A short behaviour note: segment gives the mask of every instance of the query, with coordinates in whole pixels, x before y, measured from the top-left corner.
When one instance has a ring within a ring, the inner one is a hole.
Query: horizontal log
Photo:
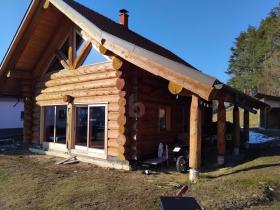
[[[112,61],[112,65],[114,69],[118,70],[123,66],[123,62],[122,59],[121,59],[117,57],[114,57],[113,55]]]
[[[118,154],[123,155],[125,155],[126,149],[124,146],[120,146],[116,149],[118,149]]]
[[[115,112],[119,112],[119,114],[124,114],[125,112],[125,107],[121,106],[120,106],[116,103],[109,103],[108,109],[110,110],[108,111]]]
[[[71,84],[60,86],[54,87],[50,87],[42,90],[41,92],[44,93],[50,93],[66,91],[79,90],[90,89],[97,88],[116,87],[117,83],[117,80],[114,78],[111,79],[99,80],[95,82],[87,82]]]
[[[117,99],[113,97],[79,97],[81,98],[76,98],[74,99],[74,103],[99,103],[103,102],[105,103],[109,102],[109,111],[118,111],[124,113],[125,111],[124,106],[123,108],[119,107],[116,103]],[[55,100],[49,100],[41,101],[37,101],[36,104],[41,106],[56,105],[64,105],[68,104],[64,102],[63,99],[57,99]],[[114,104],[112,105],[110,107],[110,104]],[[114,96],[117,97],[119,96]]]
[[[108,90],[101,90],[97,89],[91,90],[84,90],[78,91],[72,90],[74,91],[69,91],[57,93],[45,93],[38,95],[35,99],[38,101],[49,100],[56,99],[60,99],[67,95],[71,96],[75,98],[82,97],[86,97],[93,96],[91,97],[101,96],[116,95],[118,96],[120,91],[115,89],[109,88],[105,88]]]
[[[117,148],[119,146],[116,139],[108,139],[108,147],[112,147]]]
[[[119,125],[118,131],[119,129],[119,134],[124,134],[125,132],[125,126],[123,125]]]
[[[120,160],[126,160],[126,158],[124,154],[121,154],[119,152],[117,158]]]
[[[108,120],[110,121],[113,120],[111,121],[117,120],[120,114],[118,113],[120,112],[109,112],[108,115]]]
[[[121,134],[122,135],[118,135],[117,139],[117,143],[122,146],[124,146],[126,143],[126,137],[125,136]]]
[[[124,88],[125,84],[125,80],[121,78],[118,78],[116,81],[116,86],[118,90],[122,90]]]
[[[114,70],[110,71],[100,73],[84,75],[71,77],[57,79],[55,80],[49,80],[44,83],[43,83],[45,87],[51,87],[64,85],[69,84],[79,83],[91,81],[95,81],[105,79],[116,78],[116,71]]]
[[[109,129],[108,132],[108,138],[111,139],[117,139],[119,135],[119,131],[115,129],[113,130],[114,129]]]
[[[79,67],[78,69],[75,69],[75,71],[63,70],[57,72],[51,73],[46,74],[46,75],[43,79],[43,80],[47,80],[52,79],[50,80],[63,78],[70,77],[84,75],[95,73],[107,72],[109,70],[114,70],[112,66],[112,64],[109,60],[109,62],[98,64],[97,64],[86,66]]]
[[[108,149],[108,155],[116,157],[118,156],[118,149],[113,147],[114,148],[110,147]]]
[[[119,125],[117,121],[108,121],[108,129],[119,129]]]
[[[123,115],[120,114],[117,120],[118,124],[121,125],[125,125],[126,123],[126,117],[122,114]]]

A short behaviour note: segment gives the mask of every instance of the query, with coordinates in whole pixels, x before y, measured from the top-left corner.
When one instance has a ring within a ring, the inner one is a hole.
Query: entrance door
[[[93,153],[101,154],[105,154],[107,135],[107,105],[101,104],[96,105],[78,105],[76,108],[76,132],[75,149],[82,150],[86,150]]]

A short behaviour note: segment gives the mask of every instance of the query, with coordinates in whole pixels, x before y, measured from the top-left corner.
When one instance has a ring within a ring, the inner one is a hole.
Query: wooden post
[[[245,110],[244,111],[244,127],[243,125],[244,129],[244,140],[245,148],[248,149],[249,147],[249,111]]]
[[[32,89],[32,81],[28,80],[23,80],[22,83],[22,94],[24,102],[24,121],[23,126],[24,124],[23,133],[23,143],[28,144],[30,144],[32,141],[32,114],[33,108]]]
[[[72,102],[68,102],[67,107],[67,116],[66,133],[66,138],[67,146],[68,150],[69,150],[73,149],[74,145],[74,135],[73,137],[74,132],[74,128],[73,124],[74,125],[73,121],[74,117],[74,109],[73,104]]]
[[[223,101],[219,101],[218,107],[217,120],[217,145],[218,155],[217,159],[218,165],[224,165],[224,159],[226,147],[225,137],[226,131],[226,112],[225,108],[224,103]]]
[[[239,114],[239,110],[238,106],[235,105],[233,111],[233,124],[234,128],[233,133],[234,151],[234,155],[238,155],[239,154],[240,138],[240,125]]]
[[[199,102],[200,102],[199,98],[197,96],[193,95],[192,96],[191,108],[190,113],[190,131],[189,160],[189,165],[190,169],[189,174],[189,178],[191,182],[196,182],[198,177],[199,173],[198,171],[201,165],[201,110]]]

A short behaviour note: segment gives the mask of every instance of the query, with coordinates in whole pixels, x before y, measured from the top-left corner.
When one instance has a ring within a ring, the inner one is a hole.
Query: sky
[[[124,8],[129,11],[129,28],[168,49],[202,71],[217,78],[223,82],[227,82],[230,76],[224,73],[228,66],[228,62],[230,54],[230,48],[234,46],[234,41],[241,31],[245,31],[249,25],[258,26],[261,20],[266,17],[270,10],[280,2],[279,0],[176,0],[93,0],[79,0],[77,1],[104,15],[118,22],[118,11]],[[29,4],[30,0],[7,0],[1,3],[0,12],[0,60],[2,60],[22,19]]]

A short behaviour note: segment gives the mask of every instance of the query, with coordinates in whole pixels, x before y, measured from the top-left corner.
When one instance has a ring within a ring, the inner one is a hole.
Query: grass
[[[262,148],[257,146],[250,151],[245,161],[237,165],[229,167],[202,173],[199,182],[195,184],[188,183],[188,179],[187,174],[180,174],[176,172],[171,168],[165,169],[160,172],[154,172],[148,176],[142,174],[141,171],[134,171],[130,172],[100,168],[90,164],[82,163],[71,165],[55,165],[58,158],[47,156],[40,156],[28,154],[4,154],[0,155],[0,209],[159,209],[159,197],[163,195],[174,195],[183,184],[189,184],[189,189],[187,195],[195,197],[201,205],[207,209],[280,209],[280,152],[279,143],[274,145],[264,144]]]

